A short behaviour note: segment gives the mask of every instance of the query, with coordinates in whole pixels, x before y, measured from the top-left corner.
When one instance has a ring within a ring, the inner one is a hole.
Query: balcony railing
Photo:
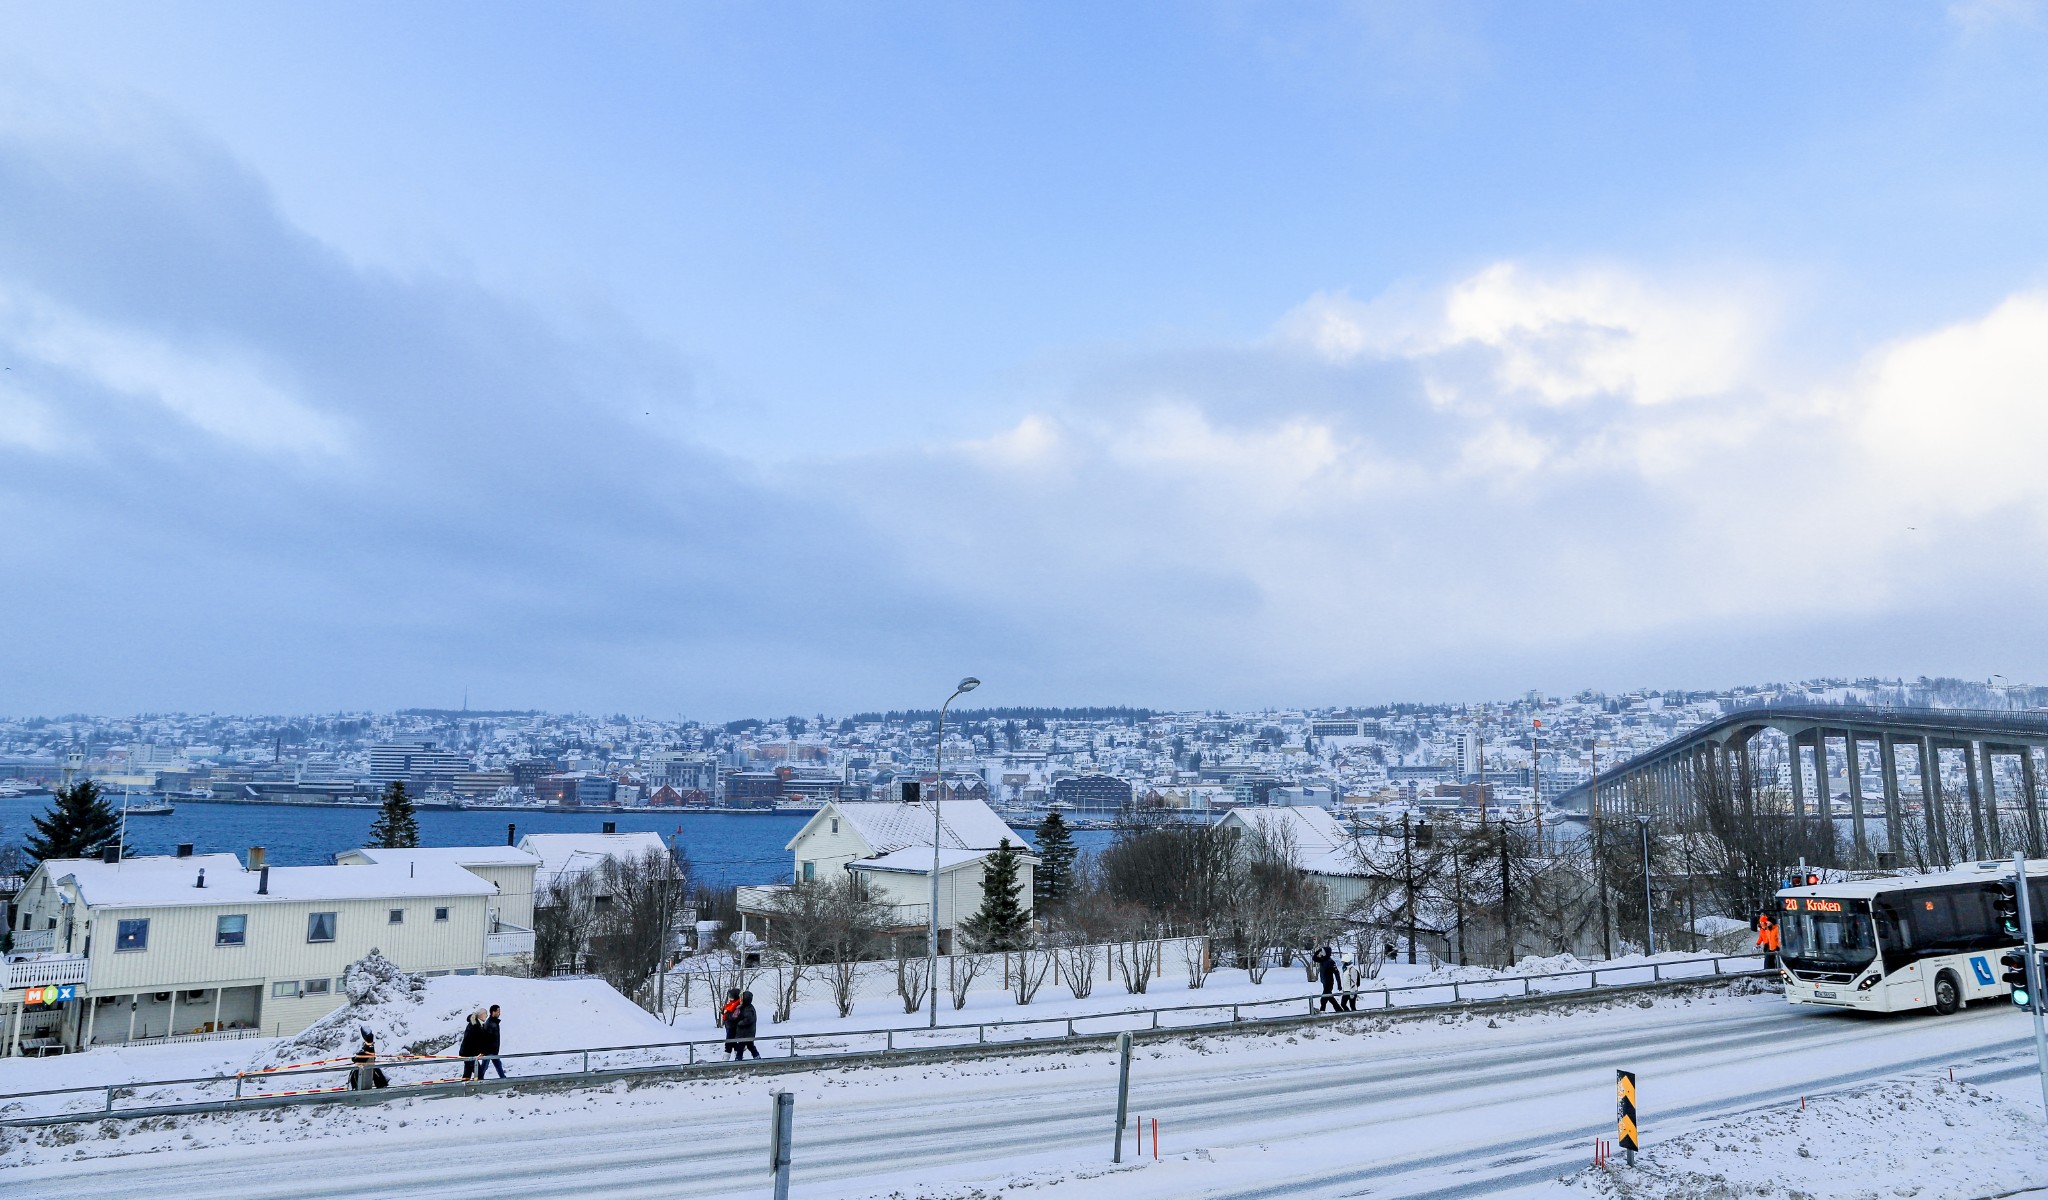
[[[788,890],[787,885],[757,885],[737,887],[736,906],[742,913],[773,918],[778,908],[777,897]],[[897,929],[926,926],[929,922],[929,903],[904,903],[884,906],[881,927],[885,929]]]
[[[18,931],[13,934],[12,952],[19,954],[45,954],[54,952],[56,947],[56,929],[51,929]]]
[[[493,958],[532,954],[534,949],[534,934],[532,930],[509,925],[500,925],[487,935],[487,957]]]
[[[70,984],[86,984],[89,975],[87,959],[81,954],[14,961],[5,964],[7,990]]]

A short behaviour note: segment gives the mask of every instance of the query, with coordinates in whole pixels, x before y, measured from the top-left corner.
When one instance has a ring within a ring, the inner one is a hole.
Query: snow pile
[[[1909,1196],[1917,1200],[1957,1200],[2013,1193],[2048,1180],[2048,1138],[2038,1114],[1992,1093],[1941,1078],[1911,1077],[1811,1099],[1718,1122],[1651,1144],[1631,1170],[1618,1151],[1608,1166],[1587,1168],[1565,1181],[1575,1190],[1617,1200],[1875,1200]]]
[[[275,1044],[256,1065],[267,1067],[346,1054],[354,1050],[364,1029],[373,1030],[381,1039],[395,1026],[405,1026],[405,1009],[422,1004],[427,979],[403,971],[373,948],[367,956],[343,969],[342,988],[348,1003],[314,1023],[297,1036]]]
[[[254,1066],[268,1067],[349,1053],[357,1045],[362,1028],[374,1032],[382,1054],[453,1054],[468,1014],[495,1004],[503,1007],[501,1052],[511,1054],[675,1042],[687,1036],[646,1012],[599,979],[530,979],[507,976],[447,976],[420,980],[416,989],[394,979],[365,991],[365,1003],[351,1003],[317,1022],[297,1038],[281,1042],[260,1056]]]

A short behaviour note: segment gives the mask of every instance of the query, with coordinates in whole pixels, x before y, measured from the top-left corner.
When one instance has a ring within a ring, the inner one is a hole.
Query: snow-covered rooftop
[[[366,847],[344,852],[336,856],[337,860],[357,859],[347,865],[441,863],[464,867],[479,866],[539,866],[542,860],[535,852],[518,846],[494,845],[486,846],[428,847],[397,849]]]
[[[834,802],[804,827],[808,829],[828,813],[835,812],[851,824],[854,832],[880,856],[911,847],[932,845],[933,811],[927,802]],[[1026,849],[1024,836],[1014,831],[982,800],[956,797],[940,803],[941,847],[991,851],[1006,840],[1019,850]],[[795,850],[797,837],[784,848]]]
[[[385,864],[346,867],[332,866],[271,867],[266,894],[257,894],[262,872],[245,870],[233,854],[210,854],[185,857],[156,856],[130,858],[111,865],[98,860],[56,860],[43,864],[51,880],[72,880],[86,905],[113,908],[183,906],[414,897],[494,896],[495,886],[453,863]],[[201,870],[205,872],[205,887],[197,886]]]
[[[528,834],[520,840],[518,847],[537,856],[539,863],[536,879],[536,888],[545,888],[559,875],[573,875],[598,868],[608,857],[627,861],[640,858],[649,853],[665,855],[668,850],[659,835],[652,832],[638,832],[583,834]]]
[[[846,869],[854,871],[878,871],[923,874],[930,874],[933,855],[929,846],[906,848],[876,857],[849,863]],[[991,851],[942,848],[938,852],[941,873],[987,858]],[[1020,851],[1020,855],[1034,862],[1036,858]]]

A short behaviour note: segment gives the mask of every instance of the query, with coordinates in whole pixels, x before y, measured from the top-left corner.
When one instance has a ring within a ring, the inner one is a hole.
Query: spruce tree
[[[1074,863],[1078,852],[1071,836],[1071,830],[1057,811],[1049,812],[1035,832],[1038,855],[1041,861],[1034,875],[1034,900],[1036,908],[1045,909],[1063,903],[1071,891]]]
[[[394,849],[418,847],[419,833],[414,807],[402,781],[394,781],[387,785],[380,814],[372,826],[369,835],[369,845],[375,848]]]
[[[114,842],[119,834],[119,815],[103,797],[97,783],[88,779],[57,791],[48,813],[31,819],[35,832],[26,840],[25,848],[29,856],[38,861],[89,857],[98,853],[104,845]]]
[[[982,882],[983,902],[978,912],[961,924],[960,932],[969,949],[979,953],[1026,949],[1029,945],[1030,919],[1021,902],[1022,883],[1017,879],[1021,861],[1006,837],[987,861]]]

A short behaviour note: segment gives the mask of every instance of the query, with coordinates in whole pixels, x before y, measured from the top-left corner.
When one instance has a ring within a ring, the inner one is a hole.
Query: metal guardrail
[[[348,1088],[349,1064],[342,1060],[231,1075],[122,1083],[0,1094],[0,1127],[54,1125],[106,1119],[217,1112],[311,1102],[376,1102],[425,1095],[465,1094],[481,1084],[445,1075],[458,1058],[401,1056],[378,1061],[393,1078],[389,1088],[361,1091]],[[755,1042],[782,1051],[767,1060],[821,1065],[997,1047],[1040,1047],[1105,1038],[1121,1032],[1206,1033],[1241,1030],[1271,1021],[1315,1019],[1324,994],[1319,991],[1258,1000],[1227,1001],[919,1028],[758,1035]],[[1373,1013],[1750,976],[1762,973],[1762,955],[1716,956],[1481,980],[1403,985],[1359,990],[1357,1009],[1322,1013],[1331,1020]],[[501,1060],[524,1068],[491,1088],[537,1083],[577,1085],[650,1075],[705,1072],[732,1065],[723,1037],[676,1042],[502,1054]],[[278,1087],[278,1082],[314,1076],[335,1080],[319,1086]],[[41,1113],[22,1110],[29,1101],[41,1101]],[[1207,1012],[1219,1019],[1177,1019]],[[418,1072],[430,1078],[397,1078]]]

